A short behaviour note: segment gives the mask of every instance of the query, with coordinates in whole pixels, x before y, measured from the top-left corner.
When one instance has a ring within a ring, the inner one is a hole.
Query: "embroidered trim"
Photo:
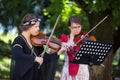
[[[21,47],[19,48],[24,48],[19,44],[15,44],[13,47],[13,48],[17,46]]]
[[[19,36],[25,41],[25,42],[30,49],[31,49],[31,48],[28,43],[24,36],[22,35]]]
[[[36,52],[35,52],[33,47],[31,48],[23,35],[20,35],[20,36],[25,42],[32,52],[35,56],[37,56]]]

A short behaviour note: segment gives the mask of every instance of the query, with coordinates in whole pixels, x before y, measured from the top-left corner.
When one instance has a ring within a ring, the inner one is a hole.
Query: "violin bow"
[[[106,19],[107,19],[109,15],[106,16],[98,23],[88,32],[79,40],[74,44],[77,44],[83,39],[92,31],[97,27]]]
[[[54,26],[52,31],[50,35],[46,44],[46,46],[44,50],[40,56],[43,57],[46,51],[48,44],[51,39],[51,37],[52,37],[56,27],[61,16],[60,14],[57,18],[57,19]]]

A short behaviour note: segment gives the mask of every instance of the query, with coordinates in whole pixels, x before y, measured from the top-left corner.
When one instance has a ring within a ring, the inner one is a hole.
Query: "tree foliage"
[[[28,1],[22,0],[9,0],[11,1],[5,0],[0,0],[0,21],[4,27],[8,28],[8,25],[18,26],[23,16],[27,13],[34,13],[34,10],[37,4],[38,4],[39,8],[42,8],[41,12],[42,12],[46,19],[42,21],[46,22],[47,21],[49,25],[50,23],[51,28],[53,27],[58,15],[61,14],[62,17],[61,18],[59,23],[58,24],[57,30],[61,30],[63,32],[64,32],[68,33],[67,26],[67,22],[68,18],[72,15],[78,15],[82,18],[85,29],[89,29],[88,19],[87,19],[86,15],[94,12],[98,13],[110,11],[108,12],[111,13],[113,17],[113,22],[114,26],[118,26],[120,25],[119,21],[120,17],[120,4],[119,6],[120,1],[118,0],[86,0],[45,0],[47,1],[43,0],[42,1],[38,0],[35,1],[31,0],[26,0]],[[55,33],[59,35],[59,33],[56,33],[55,31]],[[61,29],[61,27],[65,27],[63,28]],[[76,4],[77,2],[78,4],[78,5]],[[38,12],[40,13],[40,11]],[[38,14],[40,15],[42,14]]]
[[[52,22],[51,21],[55,21],[54,22],[56,21],[52,19],[54,18],[55,19],[53,16],[55,16],[59,14],[61,12],[62,17],[61,20],[64,20],[60,22],[59,26],[57,26],[58,31],[62,33],[63,32],[69,33],[65,31],[68,31],[67,28],[64,27],[67,26],[67,20],[69,17],[70,16],[76,14],[74,15],[78,15],[82,16],[83,21],[84,20],[84,16],[87,16],[86,22],[90,24],[86,26],[89,26],[91,28],[95,25],[103,18],[107,15],[109,15],[108,19],[104,22],[102,23],[101,27],[94,31],[94,34],[97,39],[97,40],[106,41],[110,42],[114,44],[114,48],[116,46],[117,45],[113,43],[117,43],[119,42],[115,42],[119,40],[120,40],[119,38],[117,38],[113,40],[114,36],[113,35],[115,31],[116,27],[118,27],[119,29],[120,23],[119,24],[120,16],[120,4],[119,6],[120,1],[118,0],[100,0],[59,0],[61,1],[55,0],[51,0],[51,3],[47,9],[46,7],[46,10],[50,17],[50,22],[50,23],[54,23]],[[111,51],[109,55],[106,59],[103,64],[108,67],[103,68],[101,67],[98,67],[94,68],[94,72],[93,79],[96,80],[111,80],[112,78],[111,73],[112,75],[112,65],[111,65],[114,55],[112,51]],[[78,4],[76,5],[77,4],[74,5],[68,4],[69,2],[74,3],[74,2]],[[56,6],[57,8],[58,6],[59,10],[60,11],[56,12],[58,9],[56,10],[54,7]],[[117,50],[119,48],[120,44],[116,47]],[[112,49],[114,50],[116,49],[115,48]],[[75,10],[78,9],[78,11]],[[99,71],[99,72],[97,71],[98,69]],[[104,73],[108,72],[107,73],[107,74]],[[86,27],[85,25],[84,27]],[[60,4],[61,3],[63,4]],[[55,6],[54,5],[55,3]],[[61,5],[63,6],[60,6]]]
[[[118,39],[119,40],[120,40],[119,38],[114,38],[116,37],[112,35],[114,34],[118,37],[118,33],[115,33],[116,26],[117,27],[119,28],[120,25],[119,20],[120,10],[119,12],[120,6],[116,4],[119,3],[119,0],[114,1],[112,0],[106,1],[108,0],[89,0],[91,1],[85,0],[74,0],[79,6],[80,7],[82,8],[88,17],[90,25],[91,26],[92,26],[98,23],[101,19],[102,18],[106,16],[107,15],[109,15],[108,19],[103,23],[102,23],[101,27],[97,28],[98,29],[94,31],[94,35],[96,36],[97,40],[105,41],[113,43],[113,50],[115,53],[115,50],[119,48],[120,44],[117,44],[117,48],[115,43],[119,43]],[[115,54],[111,51],[109,54],[108,58],[107,56],[103,64],[108,67],[103,68],[101,67],[96,67],[94,68],[93,77],[94,77],[93,80],[112,80],[112,65],[111,65],[114,55]],[[106,73],[108,74],[105,74]]]
[[[34,4],[33,0],[26,0],[28,1],[24,0],[9,0],[11,1],[7,0],[0,0],[0,23],[2,23],[2,25],[6,28],[10,25],[15,26],[19,26],[21,20],[23,16],[27,13],[32,13],[34,8],[34,6],[33,2]]]
[[[110,12],[107,14],[112,14],[113,18],[112,16],[113,19],[113,23],[115,27],[116,26],[120,25],[119,21],[120,19],[120,4],[119,6],[120,0],[108,0],[110,1],[106,0],[73,0],[77,3],[78,3],[81,8],[88,14],[90,14],[94,12],[99,13],[97,14],[108,11]]]
[[[86,18],[85,14],[80,7],[79,9],[78,6],[74,1],[64,0],[49,0],[51,1],[51,5],[50,3],[49,6],[44,9],[44,13],[47,13],[48,19],[49,17],[48,22],[50,23],[50,27],[53,28],[55,22],[58,16],[58,15],[62,15],[61,16],[60,20],[56,28],[55,35],[59,36],[61,33],[65,33],[68,34],[69,32],[67,22],[70,16],[73,15],[77,15],[81,17],[83,21],[83,25],[85,26],[84,29],[88,30],[89,26],[88,28],[87,17]],[[60,32],[57,32],[58,31]]]
[[[68,18],[72,15],[79,15],[81,18],[83,22],[83,26],[85,30],[88,30],[98,23],[101,19],[107,15],[109,15],[109,18],[105,21],[107,22],[102,23],[101,27],[94,31],[94,33],[93,33],[98,40],[103,40],[113,42],[114,46],[118,45],[117,46],[117,47],[113,49],[115,53],[115,51],[120,47],[120,44],[118,44],[120,39],[119,37],[120,25],[119,20],[120,22],[120,4],[119,6],[120,0],[80,0],[34,0],[11,0],[0,0],[0,24],[1,22],[3,26],[7,28],[10,25],[19,27],[18,26],[23,16],[27,13],[37,13],[35,12],[36,10],[38,15],[44,15],[40,18],[42,18],[42,25],[45,29],[46,27],[44,26],[50,25],[50,27],[51,31],[53,27],[59,14],[61,15],[60,21],[58,23],[56,29],[54,33],[57,37],[58,36],[62,33],[64,33],[68,34],[69,32],[67,24]],[[108,80],[108,79],[111,75],[111,64],[113,57],[113,52],[110,53],[112,54],[108,56],[104,64],[109,67],[107,68],[99,68],[101,72],[102,73],[97,73],[97,70],[95,75],[97,76],[96,78],[93,79],[97,80],[104,80],[104,79]],[[108,71],[108,74],[104,74],[106,70],[107,73]],[[117,27],[118,29],[119,30],[115,31]],[[102,74],[103,74],[103,76],[99,76]],[[96,79],[97,77],[99,77],[99,79]],[[98,69],[97,67],[96,70]]]

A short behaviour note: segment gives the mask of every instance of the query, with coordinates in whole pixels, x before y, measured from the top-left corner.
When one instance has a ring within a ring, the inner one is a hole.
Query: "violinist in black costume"
[[[37,56],[39,55],[43,52],[44,48],[43,46],[36,46],[32,45],[30,37],[32,36],[36,36],[39,32],[39,28],[40,22],[41,20],[33,14],[26,14],[23,19],[20,25],[20,29],[22,30],[22,33],[14,39],[13,43],[12,44],[12,57],[11,61],[10,76],[10,80],[54,80],[54,75],[55,75],[57,60],[59,56],[58,54],[62,51],[62,47],[58,52],[58,53],[56,51],[54,54],[45,53],[44,57]],[[50,63],[54,63],[52,61],[56,62],[54,65]],[[38,68],[39,66],[40,64],[40,68]]]

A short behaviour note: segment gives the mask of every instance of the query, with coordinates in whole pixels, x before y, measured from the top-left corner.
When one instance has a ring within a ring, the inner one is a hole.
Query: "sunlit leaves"
[[[112,15],[113,19],[112,18],[113,22],[112,20],[113,24],[114,25],[119,26],[120,24],[119,22],[120,18],[120,7],[119,3],[120,5],[120,0],[86,0],[78,1],[80,0],[75,0],[75,2],[79,2],[79,3],[83,2],[85,6],[86,5],[88,5],[83,8],[85,8],[87,13],[90,14],[95,12],[99,14],[101,13],[101,15],[103,11],[104,12],[108,11],[110,12],[106,12],[111,15]]]
[[[69,16],[70,17],[72,15],[76,15],[80,14],[81,10],[81,8],[78,8],[76,4],[75,3],[75,2],[70,1],[66,1],[65,5],[64,3],[64,8],[62,9],[62,13],[60,14],[64,15],[61,17],[64,19],[62,19],[65,23],[66,21],[66,19],[67,21]],[[67,15],[68,17],[66,17]]]
[[[18,26],[22,17],[27,13],[29,13],[33,12],[34,5],[32,3],[34,2],[31,0],[26,0],[28,1],[24,0],[2,0],[1,3],[3,5],[3,9],[1,10],[0,15],[2,18],[1,20],[0,18],[0,22],[6,27],[11,23],[9,23],[9,19],[10,17],[12,21],[13,20],[11,25],[17,25]]]
[[[64,0],[51,0],[51,4],[49,4],[49,5],[44,11],[44,15],[48,16],[49,20],[48,20],[50,24],[50,26],[52,29],[54,24],[56,20],[56,19],[60,13],[61,15],[61,17],[56,29],[57,30],[59,30],[59,33],[57,32],[54,34],[58,35],[62,33],[63,32],[68,33],[69,32],[68,28],[67,23],[68,20],[71,15],[77,15],[81,16],[80,13],[82,12],[81,7],[80,9],[74,1]],[[84,15],[83,13],[82,16]]]

